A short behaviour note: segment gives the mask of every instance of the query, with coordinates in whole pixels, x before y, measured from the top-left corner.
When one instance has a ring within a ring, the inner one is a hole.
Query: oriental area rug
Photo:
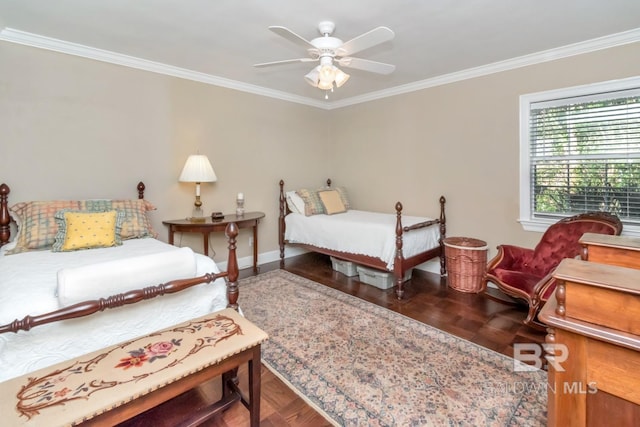
[[[240,305],[245,316],[268,333],[269,338],[262,346],[262,362],[306,401],[336,426],[546,426],[547,385],[546,371],[516,368],[513,359],[379,306],[282,270],[276,270],[242,280],[240,284]]]

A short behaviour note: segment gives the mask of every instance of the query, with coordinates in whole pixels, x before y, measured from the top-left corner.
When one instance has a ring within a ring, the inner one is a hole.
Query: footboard
[[[88,316],[98,312],[140,302],[146,300],[167,294],[176,293],[202,283],[210,283],[219,278],[226,278],[227,286],[228,307],[238,309],[237,299],[239,295],[237,282],[239,273],[237,264],[236,249],[236,240],[239,230],[234,222],[227,226],[226,234],[229,241],[229,254],[228,271],[215,274],[206,274],[196,278],[176,280],[165,283],[134,290],[104,298],[82,302],[51,312],[33,316],[26,316],[22,320],[17,319],[8,324],[0,326],[0,334],[7,332],[17,332],[21,330],[27,331],[36,326],[64,320]]]

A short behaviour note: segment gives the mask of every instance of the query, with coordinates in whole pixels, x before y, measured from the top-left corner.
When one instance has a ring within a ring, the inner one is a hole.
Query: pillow
[[[56,293],[60,307],[66,306],[84,301],[107,297],[128,291],[162,283],[172,280],[191,278],[197,273],[197,262],[193,251],[186,247],[174,250],[122,259],[103,262],[72,268],[65,268],[58,271],[57,276],[57,288]]]
[[[120,211],[113,210],[102,212],[62,210],[55,214],[55,218],[58,225],[58,231],[52,249],[53,252],[73,251],[82,249],[86,249],[118,246],[122,244],[120,234],[124,213]]]
[[[294,191],[290,191],[285,193],[288,208],[291,212],[295,213],[304,214],[305,212],[305,204],[303,199]]]
[[[151,237],[157,238],[159,234],[155,232],[148,217],[147,212],[156,209],[154,205],[143,199],[108,200],[87,200],[81,201],[81,210],[103,211],[110,210],[116,210],[124,212],[124,219],[122,225],[121,238],[125,240],[134,238]]]
[[[337,190],[328,190],[324,191],[318,191],[318,195],[322,202],[326,214],[329,215],[346,212],[347,210],[345,207]]]
[[[57,201],[35,201],[18,203],[10,208],[11,215],[15,220],[18,225],[18,233],[16,237],[16,247],[6,252],[7,255],[33,250],[49,248],[54,242],[58,229],[54,216],[57,211],[64,209],[80,209],[78,201],[59,200]]]
[[[340,197],[341,200],[346,210],[352,209],[351,208],[351,206],[347,191],[344,187],[335,187],[335,190],[339,193]]]
[[[319,214],[324,214],[324,207],[316,191],[305,189],[300,189],[295,192],[301,197],[304,202],[305,207],[304,210],[304,215],[309,216]]]

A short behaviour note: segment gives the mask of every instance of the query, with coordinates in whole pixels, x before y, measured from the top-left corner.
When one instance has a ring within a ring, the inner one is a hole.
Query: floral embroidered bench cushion
[[[266,333],[231,309],[225,309],[166,329],[65,362],[0,383],[0,411],[9,425],[40,426],[72,425],[94,417],[187,376],[219,363],[232,356],[260,344],[268,338]]]

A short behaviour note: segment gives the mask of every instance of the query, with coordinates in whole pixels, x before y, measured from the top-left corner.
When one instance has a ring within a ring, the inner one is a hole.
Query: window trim
[[[599,93],[625,90],[640,87],[640,76],[558,89],[521,95],[519,101],[519,117],[520,137],[519,146],[520,150],[519,163],[519,185],[520,205],[518,221],[525,231],[531,231],[544,232],[551,225],[555,223],[557,219],[534,218],[532,214],[531,198],[530,189],[531,172],[530,163],[530,133],[529,122],[532,103],[548,101],[556,99],[593,95]],[[640,226],[625,225],[621,234],[640,238]]]

